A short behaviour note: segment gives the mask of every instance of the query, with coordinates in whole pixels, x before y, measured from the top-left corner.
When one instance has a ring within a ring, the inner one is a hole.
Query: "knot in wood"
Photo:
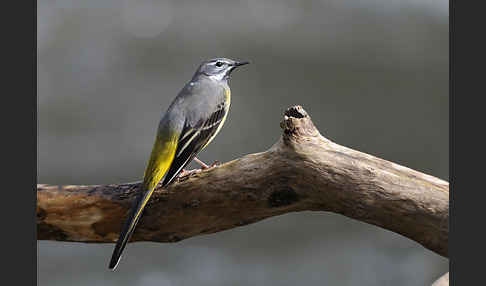
[[[319,133],[315,127],[310,117],[307,113],[302,106],[298,105],[297,106],[293,106],[287,109],[284,114],[284,120],[279,124],[284,131],[284,136],[303,137],[310,137],[317,136]]]
[[[299,105],[295,105],[297,106],[293,106],[287,109],[284,114],[289,117],[299,118],[303,118],[308,116],[307,112]]]
[[[271,193],[267,200],[270,207],[274,208],[275,207],[280,207],[290,205],[299,201],[299,197],[297,193],[292,189],[290,188],[279,190],[272,193]]]

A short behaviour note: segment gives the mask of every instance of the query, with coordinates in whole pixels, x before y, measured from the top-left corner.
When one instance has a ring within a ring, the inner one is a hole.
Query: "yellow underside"
[[[174,134],[169,135],[169,139],[162,139],[162,135],[158,134],[152,150],[151,156],[149,162],[145,171],[144,176],[143,188],[150,193],[145,196],[143,203],[142,201],[142,206],[137,213],[135,217],[134,222],[139,217],[146,204],[150,198],[155,188],[160,181],[163,177],[170,167],[174,158],[177,147],[177,143],[178,135]]]

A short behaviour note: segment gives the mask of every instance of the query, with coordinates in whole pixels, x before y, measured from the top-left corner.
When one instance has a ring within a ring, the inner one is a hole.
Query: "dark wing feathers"
[[[163,181],[162,185],[165,186],[169,184],[175,177],[202,149],[206,144],[214,135],[225,116],[226,112],[226,108],[224,104],[220,104],[215,112],[211,114],[209,118],[200,120],[193,126],[192,126],[186,122],[180,137],[174,159]]]

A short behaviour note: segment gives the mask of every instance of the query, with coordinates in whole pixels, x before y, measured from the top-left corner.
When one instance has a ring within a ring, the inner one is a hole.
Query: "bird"
[[[144,174],[143,181],[123,226],[113,252],[108,269],[115,270],[121,258],[122,253],[131,237],[142,214],[156,186],[162,181],[161,186],[164,187],[170,184],[177,176],[193,159],[204,167],[208,167],[195,156],[210,143],[221,129],[226,119],[229,110],[231,99],[231,93],[228,83],[231,73],[239,67],[248,64],[248,61],[237,61],[226,58],[215,58],[201,63],[190,81],[185,85],[174,99],[161,119],[158,126],[153,147]]]

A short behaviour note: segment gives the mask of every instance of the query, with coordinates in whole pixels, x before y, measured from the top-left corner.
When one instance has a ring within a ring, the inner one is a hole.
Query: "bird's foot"
[[[217,160],[216,160],[208,167],[211,168],[221,165],[221,163]]]
[[[182,169],[177,176],[177,178],[179,181],[183,181],[187,179],[191,175],[197,173],[201,171],[201,169],[197,169],[189,170]]]
[[[178,177],[180,178],[181,177],[185,177],[183,176],[187,175],[188,171],[184,169],[183,169],[179,172]]]
[[[194,173],[198,172],[201,169],[195,169],[189,170],[183,169],[179,172],[178,176],[181,177],[187,176]]]

